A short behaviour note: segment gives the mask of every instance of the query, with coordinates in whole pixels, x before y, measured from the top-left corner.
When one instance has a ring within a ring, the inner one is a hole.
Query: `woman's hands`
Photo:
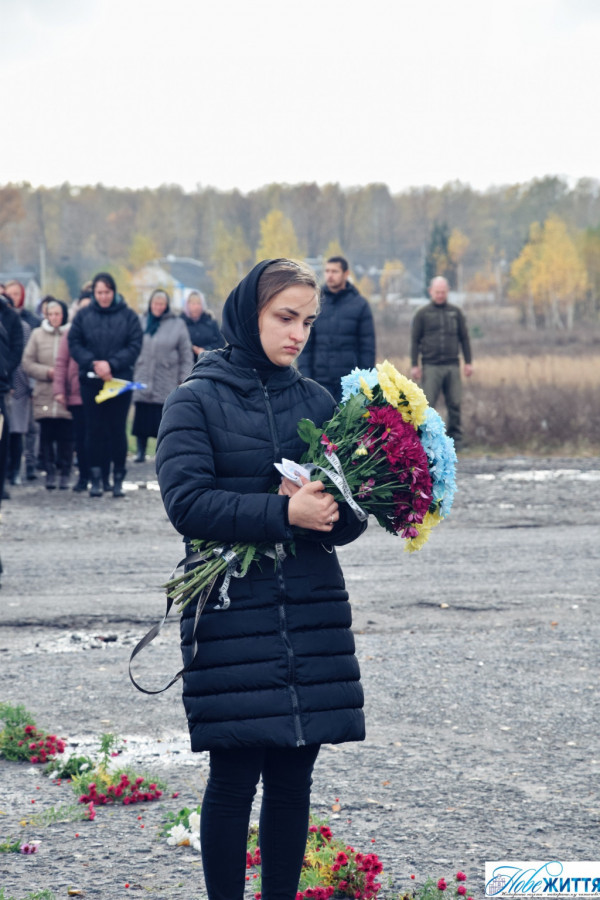
[[[109,363],[104,360],[93,360],[93,366],[96,376],[106,381],[112,379],[112,375]]]
[[[290,497],[288,509],[289,524],[318,531],[330,532],[335,524],[339,519],[339,512],[338,505],[332,495],[324,491],[324,484],[320,481],[311,482],[303,478],[301,488],[288,479],[284,478],[281,483],[278,494]]]

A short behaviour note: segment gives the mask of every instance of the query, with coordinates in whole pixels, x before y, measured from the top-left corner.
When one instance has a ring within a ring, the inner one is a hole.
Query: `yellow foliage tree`
[[[148,263],[159,258],[160,253],[154,240],[145,234],[137,233],[134,236],[128,252],[128,267],[134,271],[138,270]]]
[[[547,219],[542,228],[536,223],[531,227],[529,241],[511,267],[512,286],[511,295],[517,299],[524,297],[529,308],[543,313],[547,326],[555,328],[565,327],[570,330],[573,326],[576,303],[584,299],[588,283],[586,270],[575,243],[569,234],[565,223],[559,216],[553,215]]]
[[[588,310],[592,317],[596,315],[600,302],[600,228],[592,229],[589,228],[578,235],[577,245],[586,270],[588,285]]]
[[[115,281],[117,287],[117,291],[122,294],[126,303],[134,308],[137,306],[137,292],[131,280],[131,273],[126,266],[119,264],[111,264],[105,268],[105,271],[112,275]]]
[[[470,242],[469,238],[458,228],[454,228],[451,232],[448,241],[448,252],[450,259],[456,264],[457,278],[457,290],[461,291],[463,279],[462,274],[462,261]]]
[[[213,265],[210,271],[214,286],[216,299],[220,302],[224,302],[231,291],[244,275],[251,261],[251,251],[244,239],[242,229],[238,225],[231,233],[222,221],[218,221],[215,231],[215,241],[212,256]]]
[[[402,295],[403,289],[403,281],[405,272],[405,268],[402,262],[397,260],[389,260],[385,262],[380,279],[381,300],[382,304],[386,303],[390,294]]]
[[[363,296],[368,300],[370,300],[371,296],[375,291],[375,287],[374,283],[370,277],[365,274],[360,278],[356,284],[356,288],[362,296]]]
[[[59,276],[52,270],[48,275],[44,284],[44,290],[45,294],[50,295],[68,304],[71,300],[70,292],[67,284],[65,280]]]
[[[510,272],[511,278],[511,284],[508,297],[523,307],[525,320],[528,327],[535,329],[537,317],[542,305],[541,298],[535,294],[535,273],[541,264],[542,230],[538,222],[530,225],[529,239],[518,258],[513,261]]]
[[[341,256],[346,259],[346,254],[344,253],[340,244],[337,239],[330,241],[324,253],[323,257],[324,263],[330,258],[334,256]]]
[[[304,255],[300,249],[292,221],[279,210],[273,208],[260,223],[260,230],[261,238],[256,251],[256,261],[271,258],[280,258],[284,257],[296,259],[301,259]]]

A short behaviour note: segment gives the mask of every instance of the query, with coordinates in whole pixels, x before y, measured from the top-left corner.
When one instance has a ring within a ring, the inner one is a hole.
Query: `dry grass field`
[[[528,332],[516,323],[513,309],[493,311],[489,309],[482,311],[466,309],[472,340],[475,372],[470,379],[464,379],[463,414],[465,437],[469,452],[508,455],[519,453],[541,455],[600,455],[600,325],[594,324],[571,333]],[[392,318],[389,311],[376,314],[378,334],[378,359],[390,358],[403,373],[410,375],[409,343],[411,312]],[[438,411],[445,413],[442,402]]]

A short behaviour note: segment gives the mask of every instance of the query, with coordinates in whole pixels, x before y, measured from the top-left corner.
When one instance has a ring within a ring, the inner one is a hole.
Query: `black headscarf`
[[[42,302],[46,301],[48,305],[53,304],[57,304],[61,309],[62,313],[62,317],[61,326],[66,324],[68,321],[68,308],[66,304],[62,301],[58,299],[50,296],[44,298]]]
[[[255,369],[260,373],[266,375],[282,368],[270,361],[264,351],[260,340],[257,307],[258,298],[257,289],[259,278],[266,268],[279,260],[268,259],[258,263],[229,295],[223,309],[221,330],[227,341],[232,347],[231,362],[242,367]]]

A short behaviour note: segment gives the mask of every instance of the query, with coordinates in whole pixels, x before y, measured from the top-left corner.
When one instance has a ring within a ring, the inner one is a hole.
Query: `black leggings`
[[[204,875],[209,900],[243,900],[246,870],[246,851],[250,814],[257,783],[262,774],[263,794],[259,825],[259,839],[262,863],[262,900],[295,900],[307,839],[310,803],[311,774],[321,745],[311,745],[298,748],[249,748],[210,751],[210,773],[202,804],[200,832]]]

